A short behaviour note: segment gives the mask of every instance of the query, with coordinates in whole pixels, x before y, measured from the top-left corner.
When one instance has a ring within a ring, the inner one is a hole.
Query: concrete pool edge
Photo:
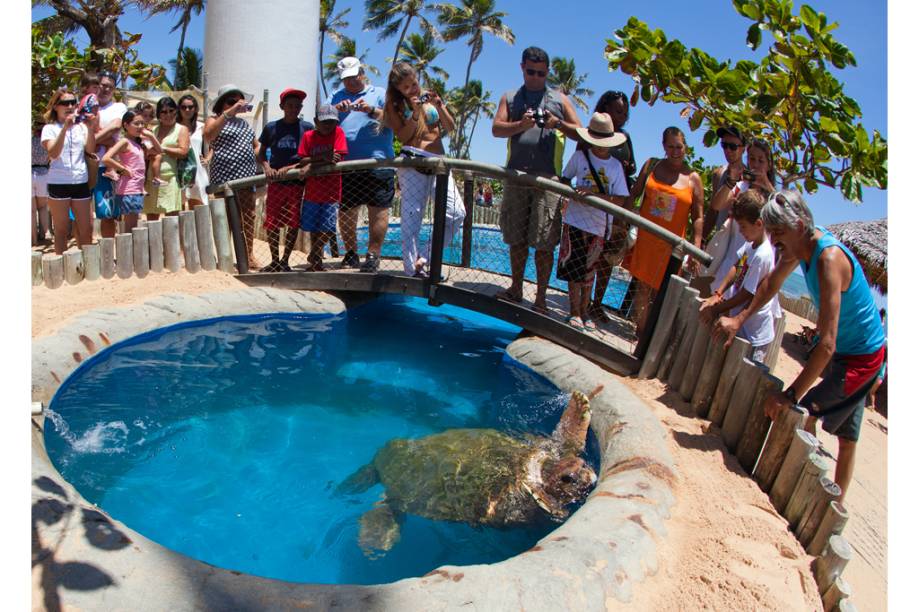
[[[600,481],[586,504],[565,523],[524,554],[490,566],[440,567],[425,576],[377,586],[318,585],[285,583],[213,567],[164,548],[119,523],[82,498],[56,471],[46,455],[41,432],[32,425],[32,458],[33,607],[56,602],[85,609],[275,609],[347,607],[365,609],[452,609],[471,602],[490,609],[514,607],[542,609],[626,607],[638,582],[657,571],[656,540],[665,537],[664,523],[674,502],[671,487],[675,473],[662,428],[646,406],[613,375],[565,349],[538,338],[521,338],[507,347],[508,354],[563,389],[588,391],[601,381],[606,389],[593,402],[593,429],[599,441],[602,457]],[[197,296],[166,295],[134,307],[94,311],[75,319],[54,335],[33,341],[33,399],[50,398],[57,387],[92,352],[85,338],[98,338],[93,347],[113,343],[159,327],[220,316],[280,312],[342,313],[345,304],[327,294],[266,289],[250,289]]]

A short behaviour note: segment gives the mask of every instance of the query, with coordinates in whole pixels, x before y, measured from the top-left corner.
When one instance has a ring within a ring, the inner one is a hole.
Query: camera
[[[748,169],[744,169],[742,172],[742,179],[748,182],[752,183],[756,179],[756,175]]]
[[[253,109],[254,108],[252,104],[247,104],[244,106],[244,110],[247,112],[251,112]]]
[[[536,127],[543,128],[546,126],[546,122],[548,118],[549,114],[546,110],[538,107],[530,109],[530,111],[535,121]]]
[[[429,92],[424,92],[419,98],[420,102],[425,103],[429,101],[431,97]]]

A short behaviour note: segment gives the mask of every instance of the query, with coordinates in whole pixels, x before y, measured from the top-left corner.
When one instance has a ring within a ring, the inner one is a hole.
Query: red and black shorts
[[[295,228],[300,226],[300,209],[304,191],[304,183],[296,182],[278,182],[268,184],[267,190],[264,229],[269,230],[275,230],[285,226]]]

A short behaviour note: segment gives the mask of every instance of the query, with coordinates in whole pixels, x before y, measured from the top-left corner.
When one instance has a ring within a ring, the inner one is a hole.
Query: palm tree
[[[412,19],[417,18],[423,30],[435,38],[441,37],[433,25],[422,13],[434,10],[435,6],[422,0],[365,0],[365,11],[366,15],[363,27],[365,31],[372,30],[380,30],[377,40],[381,41],[393,36],[399,31],[399,36],[395,49],[394,58],[398,56]]]
[[[433,73],[442,79],[448,79],[449,75],[445,70],[432,64],[435,59],[444,50],[436,47],[434,39],[428,31],[422,35],[417,33],[409,34],[400,48],[400,54],[396,59],[408,62],[413,65],[421,82],[425,87],[429,87],[432,78],[429,72]]]
[[[342,84],[338,74],[337,65],[338,61],[346,57],[357,57],[366,71],[378,76],[380,72],[377,68],[366,63],[365,59],[369,50],[365,50],[362,54],[358,55],[356,48],[356,43],[354,39],[347,37],[343,37],[334,54],[329,56],[330,61],[323,65],[324,71],[323,75],[325,80],[328,81],[333,89],[337,89]]]
[[[173,71],[174,76],[173,83],[173,89],[178,90],[183,90],[193,86],[200,88],[202,87],[203,65],[203,57],[201,51],[193,48],[185,47],[182,54],[181,69],[180,71],[179,64],[176,60],[169,60],[169,64]]]
[[[137,4],[152,15],[175,12],[179,14],[179,19],[171,29],[170,33],[181,30],[180,39],[176,58],[177,74],[183,58],[183,51],[188,27],[193,16],[199,16],[205,9],[206,0],[136,0]]]
[[[436,5],[440,13],[438,20],[444,28],[442,35],[445,42],[467,37],[470,48],[470,56],[462,89],[465,92],[470,83],[471,67],[481,54],[484,42],[484,33],[490,34],[509,44],[515,43],[515,37],[510,28],[503,23],[502,19],[507,14],[503,12],[495,11],[496,0],[460,0],[460,5],[444,4]],[[464,132],[467,115],[461,112],[457,120],[457,129],[460,133]]]
[[[568,95],[577,106],[588,112],[589,107],[584,98],[592,96],[595,91],[582,86],[588,78],[588,74],[577,75],[574,58],[569,59],[556,57],[551,60],[551,69],[547,79],[549,85]]]
[[[472,139],[480,114],[484,113],[486,117],[493,118],[497,106],[490,101],[491,92],[483,91],[482,81],[472,79],[465,88],[456,88],[450,91],[447,98],[448,106],[455,114],[473,118],[472,124],[468,132],[461,130],[459,124],[451,138],[450,152],[452,157],[468,158]]]
[[[72,33],[77,27],[81,27],[86,31],[91,46],[100,49],[112,49],[123,40],[117,24],[119,18],[124,12],[124,8],[130,3],[126,0],[32,0],[32,6],[49,6],[55,10],[60,18],[48,24],[66,33]],[[94,54],[93,67],[100,70],[104,63],[102,55]]]
[[[336,44],[340,45],[344,39],[341,30],[349,26],[349,22],[344,20],[345,15],[351,11],[350,7],[334,15],[336,0],[320,0],[319,30],[320,34],[319,59],[321,65],[323,56],[325,36],[329,36]],[[325,81],[325,76],[322,70],[320,70],[320,81],[323,89],[324,97],[328,98],[328,93]]]

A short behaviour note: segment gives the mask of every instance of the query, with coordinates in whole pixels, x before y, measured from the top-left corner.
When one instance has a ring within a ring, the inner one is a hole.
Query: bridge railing
[[[515,302],[516,295],[503,295],[505,303],[520,308],[533,307],[539,283],[548,285],[546,310],[534,313],[565,323],[569,308],[569,281],[594,296],[586,280],[606,271],[611,280],[600,298],[608,321],[600,322],[600,336],[607,332],[627,341],[629,352],[638,360],[645,354],[666,289],[665,279],[680,270],[685,254],[708,264],[709,256],[690,243],[634,212],[595,196],[582,195],[561,182],[475,161],[449,158],[400,158],[383,160],[356,160],[310,167],[304,174],[307,184],[305,194],[296,170],[270,180],[263,174],[210,187],[207,191],[225,197],[239,274],[347,270],[355,263],[369,271],[366,256],[369,247],[383,254],[376,274],[413,277],[423,283],[427,298],[462,295],[468,304],[475,297],[492,299],[510,286],[515,266],[523,271],[522,301]],[[636,300],[635,283],[624,264],[636,232],[658,239],[654,263],[642,262],[660,280],[650,287],[650,300]],[[495,194],[495,206],[487,208],[476,204],[476,185],[488,179],[500,179],[504,192]],[[539,243],[543,252],[553,253],[551,261],[529,249],[512,250],[507,243]],[[332,201],[341,181],[342,197],[337,211],[321,203]],[[356,232],[351,236],[344,220],[348,214],[356,218]],[[333,236],[307,232],[300,228],[334,230]],[[382,226],[387,229],[381,244],[374,244]],[[638,320],[647,321],[639,335],[635,327]],[[357,263],[347,250],[356,244]],[[320,239],[328,240],[320,251],[315,244]],[[562,232],[562,222],[576,229]],[[379,213],[391,201],[387,216]],[[582,332],[578,321],[573,322],[574,331]]]

